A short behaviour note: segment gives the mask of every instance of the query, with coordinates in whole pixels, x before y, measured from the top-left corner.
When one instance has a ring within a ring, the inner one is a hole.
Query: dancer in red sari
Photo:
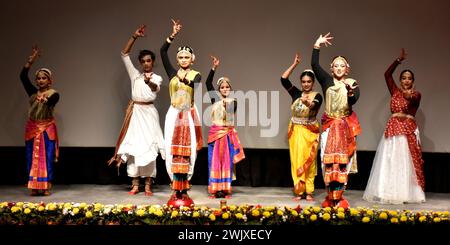
[[[332,75],[328,74],[319,64],[320,44],[331,45],[330,41],[334,38],[329,33],[323,36],[321,34],[314,46],[311,63],[313,71],[322,87],[323,93],[325,97],[325,110],[322,119],[321,149],[322,159],[322,167],[324,179],[327,191],[327,196],[322,205],[323,207],[336,206],[348,208],[349,204],[343,196],[348,180],[348,174],[352,169],[356,172],[356,136],[361,133],[361,129],[357,117],[352,107],[358,100],[360,91],[357,82],[353,79],[347,77],[350,67],[346,58],[342,56],[338,56],[333,59],[331,63],[331,69]]]
[[[400,88],[396,85],[392,75],[396,68],[407,56],[403,48],[400,55],[391,65],[385,73],[386,84],[391,95],[390,109],[392,114],[387,123],[385,131],[379,143],[369,179],[363,198],[368,201],[388,204],[419,203],[425,201],[425,182],[423,170],[423,162],[418,128],[415,118],[416,113],[420,104],[421,97],[421,93],[414,88],[414,75],[412,71],[408,70],[403,70],[400,74]]]

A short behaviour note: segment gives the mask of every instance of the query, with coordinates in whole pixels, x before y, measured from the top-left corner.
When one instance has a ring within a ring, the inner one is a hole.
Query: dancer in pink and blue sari
[[[206,81],[206,86],[209,92],[212,104],[211,116],[212,124],[209,132],[208,141],[208,170],[209,176],[208,191],[211,198],[221,197],[230,198],[232,193],[231,181],[236,179],[235,174],[235,164],[245,158],[244,152],[239,140],[237,132],[234,126],[234,119],[237,103],[236,98],[229,98],[231,87],[230,79],[226,77],[221,77],[217,82],[219,93],[214,89],[212,83],[216,68],[220,65],[220,60],[212,56],[212,68]]]

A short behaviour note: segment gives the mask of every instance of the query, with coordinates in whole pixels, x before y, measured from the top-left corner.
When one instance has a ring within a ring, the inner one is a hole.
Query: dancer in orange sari
[[[348,208],[349,204],[343,196],[348,180],[348,174],[351,170],[356,171],[356,137],[361,131],[358,119],[352,107],[358,100],[360,91],[357,82],[353,79],[346,77],[349,73],[350,67],[346,58],[342,56],[338,56],[333,59],[331,63],[331,69],[332,75],[328,74],[320,65],[319,60],[320,48],[320,44],[331,45],[330,40],[334,38],[329,33],[324,36],[320,35],[315,44],[312,54],[311,66],[322,88],[325,99],[325,109],[322,120],[321,151],[323,176],[327,191],[327,196],[322,205],[323,207],[336,206]]]
[[[292,116],[289,125],[288,134],[291,164],[291,171],[294,187],[295,201],[304,198],[309,201],[313,201],[314,185],[314,180],[317,173],[316,159],[319,146],[319,122],[315,119],[322,102],[322,97],[319,93],[312,90],[315,78],[314,73],[310,70],[303,71],[300,76],[301,90],[292,84],[289,77],[293,71],[300,62],[300,55],[296,54],[293,64],[281,75],[281,83],[291,96],[292,100],[291,110]]]
[[[208,169],[209,177],[208,190],[211,198],[221,197],[230,198],[232,193],[231,181],[236,179],[235,174],[235,164],[245,158],[244,152],[239,140],[237,132],[234,126],[235,113],[237,106],[237,102],[235,98],[229,98],[232,89],[230,79],[226,77],[219,78],[217,82],[219,93],[217,94],[212,83],[215,72],[220,63],[219,59],[212,56],[212,68],[206,80],[206,84],[210,97],[212,105],[211,117],[212,121],[212,125],[209,132],[208,141]]]
[[[29,97],[30,106],[28,112],[28,120],[26,126],[25,138],[26,142],[26,158],[29,176],[28,181],[28,188],[31,189],[31,195],[50,195],[51,183],[53,179],[53,163],[57,161],[58,155],[58,141],[57,130],[54,115],[54,108],[59,99],[59,93],[51,88],[53,81],[52,72],[46,68],[41,68],[36,71],[35,81],[37,89],[32,83],[28,76],[29,71],[31,66],[40,55],[40,51],[37,46],[33,46],[32,53],[29,57],[20,74],[20,78],[25,89]]]

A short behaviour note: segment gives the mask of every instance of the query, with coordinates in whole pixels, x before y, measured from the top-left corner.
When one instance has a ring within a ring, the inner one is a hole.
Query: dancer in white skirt
[[[424,192],[425,182],[423,170],[423,162],[419,137],[419,131],[414,117],[420,104],[421,94],[414,87],[414,75],[412,71],[408,70],[403,70],[400,75],[400,89],[396,85],[392,75],[397,66],[405,59],[406,54],[403,48],[400,57],[393,62],[385,73],[385,78],[391,97],[390,107],[392,114],[387,123],[386,128],[377,149],[368,183],[363,197],[366,201],[389,204],[416,203],[425,202],[425,196]]]
[[[151,188],[151,178],[156,177],[156,160],[159,151],[163,159],[165,158],[163,134],[159,122],[159,117],[158,112],[153,104],[159,90],[162,81],[162,77],[152,72],[155,56],[153,52],[149,50],[141,50],[138,57],[143,72],[139,72],[133,65],[129,56],[130,51],[137,38],[144,37],[145,26],[141,25],[129,39],[122,52],[122,58],[130,78],[131,82],[132,98],[129,103],[122,128],[116,146],[116,150],[114,156],[108,163],[117,162],[119,167],[122,162],[127,162],[127,175],[132,178],[132,188],[129,194],[134,195],[139,192],[139,177],[145,178],[145,195],[150,196],[153,194]]]
[[[202,141],[201,124],[199,119],[198,112],[194,104],[194,84],[200,82],[201,76],[199,72],[191,69],[195,56],[192,48],[185,46],[179,47],[177,53],[177,61],[179,68],[175,69],[170,62],[168,55],[168,50],[172,42],[181,29],[181,25],[179,21],[172,20],[173,26],[172,34],[166,40],[160,50],[162,61],[165,69],[170,80],[169,86],[169,90],[171,101],[171,105],[166,115],[164,131],[166,140],[165,144],[166,150],[166,165],[167,171],[172,181],[172,189],[175,191],[168,202],[180,200],[184,202],[172,203],[174,205],[181,204],[188,207],[192,202],[186,191],[191,188],[189,181],[192,176],[198,150],[202,148]]]

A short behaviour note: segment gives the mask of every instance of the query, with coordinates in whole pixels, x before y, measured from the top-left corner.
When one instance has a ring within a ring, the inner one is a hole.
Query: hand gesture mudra
[[[297,65],[301,62],[301,58],[299,53],[296,53],[293,63],[293,64]]]
[[[37,45],[33,45],[32,48],[32,52],[28,59],[28,63],[32,64],[40,55],[41,54],[41,50],[39,49]]]
[[[330,41],[335,37],[330,36],[330,32],[325,35],[320,35],[318,39],[317,38],[315,45],[313,45],[319,48],[320,48],[320,45],[323,44],[327,47],[329,46],[327,45],[332,45],[332,43]]]
[[[146,25],[143,24],[135,31],[133,36],[137,38],[138,37],[144,37],[145,35],[145,31]]]
[[[209,56],[212,58],[212,69],[215,70],[220,64],[220,60],[216,57],[212,55]]]
[[[182,26],[180,20],[177,20],[171,19],[173,25],[173,29],[172,32],[171,37],[175,37],[181,30]]]
[[[404,48],[402,48],[401,51],[399,58],[397,60],[400,62],[404,60],[405,59],[406,59],[407,54]]]

